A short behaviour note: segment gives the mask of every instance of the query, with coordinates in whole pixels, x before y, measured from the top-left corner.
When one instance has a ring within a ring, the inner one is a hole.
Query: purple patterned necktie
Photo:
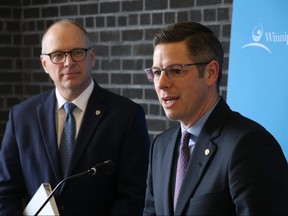
[[[66,113],[66,117],[65,120],[62,134],[60,144],[60,154],[62,169],[63,176],[65,177],[65,172],[66,174],[67,169],[73,149],[75,140],[75,132],[76,130],[75,121],[74,117],[72,113],[76,106],[72,103],[68,102],[64,104],[64,109]]]
[[[174,200],[174,210],[176,207],[176,205],[179,193],[182,183],[185,173],[187,165],[189,160],[190,150],[188,145],[191,134],[189,132],[185,131],[183,133],[182,131],[181,141],[179,151],[179,155],[177,165],[176,179],[175,183]]]

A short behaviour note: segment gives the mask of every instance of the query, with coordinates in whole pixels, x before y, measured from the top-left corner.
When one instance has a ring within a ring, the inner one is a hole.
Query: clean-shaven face
[[[50,77],[59,91],[62,96],[69,100],[72,100],[82,93],[87,87],[91,81],[91,75],[92,69],[95,63],[95,54],[93,48],[87,51],[87,56],[85,60],[80,62],[74,62],[70,55],[71,54],[67,54],[65,63],[59,64],[55,64],[51,62],[49,56],[45,55],[41,55],[41,59],[42,65],[46,73],[48,73]],[[89,48],[87,41],[83,32],[76,26],[70,23],[66,23],[64,24],[57,24],[50,28],[46,34],[43,43],[43,48],[42,46],[43,53],[49,53],[57,51],[67,52],[77,48]]]
[[[154,82],[154,86],[160,102],[164,110],[167,117],[171,119],[180,121],[184,126],[188,127],[195,123],[207,110],[209,108],[211,101],[210,95],[211,79],[209,82],[209,74],[206,70],[210,63],[205,68],[204,76],[200,77],[196,66],[190,66],[184,67],[185,72],[183,77],[171,78],[169,79],[163,70],[159,79],[160,80]],[[153,57],[153,67],[157,67],[161,69],[173,64],[188,64],[193,63],[186,47],[185,42],[176,42],[174,43],[169,43],[159,44],[155,47]]]

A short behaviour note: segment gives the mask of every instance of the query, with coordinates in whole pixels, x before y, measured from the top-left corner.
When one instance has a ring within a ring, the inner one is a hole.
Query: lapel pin
[[[102,114],[101,113],[101,111],[100,110],[96,110],[95,114],[98,115]]]
[[[205,154],[207,157],[210,153],[210,150],[209,149],[205,149]]]

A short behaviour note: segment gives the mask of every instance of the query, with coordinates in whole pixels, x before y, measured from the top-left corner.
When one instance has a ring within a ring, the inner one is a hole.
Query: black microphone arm
[[[48,197],[35,214],[35,216],[37,216],[49,201],[52,197],[57,189],[64,183],[72,179],[77,178],[83,176],[87,174],[92,175],[94,175],[98,173],[105,174],[109,174],[113,173],[114,169],[114,163],[110,160],[108,160],[101,163],[97,164],[88,170],[74,175],[68,177],[59,182],[49,195]]]

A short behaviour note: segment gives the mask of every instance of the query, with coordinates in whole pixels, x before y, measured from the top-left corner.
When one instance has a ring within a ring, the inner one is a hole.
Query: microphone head
[[[101,163],[97,164],[90,169],[91,171],[90,173],[93,175],[97,173],[105,174],[109,174],[113,173],[114,169],[114,165],[113,161],[109,160],[105,161]]]

